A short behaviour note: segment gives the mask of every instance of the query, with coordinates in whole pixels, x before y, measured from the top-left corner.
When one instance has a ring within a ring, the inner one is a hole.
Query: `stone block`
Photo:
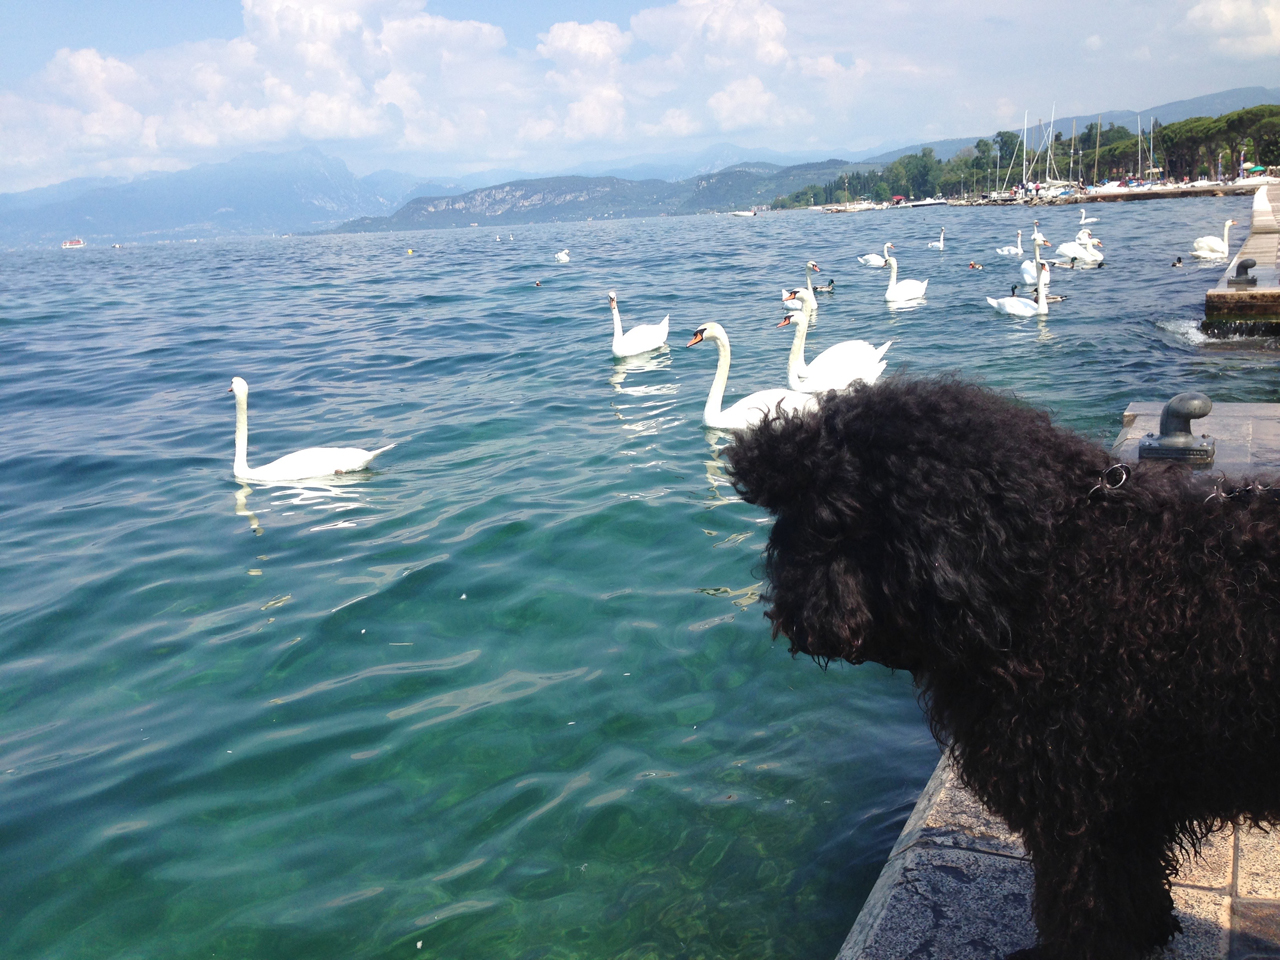
[[[1260,960],[1264,958],[1280,958],[1280,912],[1276,904],[1238,899],[1233,903],[1230,960]]]
[[[1230,944],[1231,922],[1231,898],[1224,892],[1175,885],[1172,891],[1175,908],[1183,929],[1183,933],[1174,938],[1162,956],[1162,960],[1227,960]]]
[[[1011,857],[1026,857],[1025,851],[1020,841],[1001,819],[992,814],[960,783],[953,767],[945,757],[940,762],[917,803],[890,855],[895,856],[913,846],[935,846],[965,849]]]
[[[1179,873],[1174,879],[1174,885],[1194,887],[1227,893],[1231,890],[1234,860],[1234,832],[1231,827],[1210,835],[1202,845],[1200,857],[1182,857],[1179,864]]]
[[[1237,868],[1236,897],[1251,900],[1267,900],[1280,901],[1280,829],[1273,829],[1269,832],[1243,826],[1237,833]]]
[[[958,849],[914,846],[888,862],[836,960],[991,960],[1035,944],[1035,930],[1031,912],[1032,872],[1028,861]]]

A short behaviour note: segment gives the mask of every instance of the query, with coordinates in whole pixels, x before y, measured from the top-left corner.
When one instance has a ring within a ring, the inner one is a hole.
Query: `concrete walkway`
[[[1276,215],[1280,208],[1280,186],[1273,185],[1258,189],[1254,199],[1249,235],[1215,287],[1206,293],[1205,319],[1201,329],[1210,336],[1280,336],[1280,225]],[[1245,258],[1255,259],[1257,265],[1250,272],[1258,280],[1254,287],[1232,286],[1228,280],[1235,276],[1237,264]]]

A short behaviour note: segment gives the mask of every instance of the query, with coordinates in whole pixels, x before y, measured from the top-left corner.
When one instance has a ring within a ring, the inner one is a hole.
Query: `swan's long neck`
[[[233,469],[234,474],[240,476],[246,475],[249,470],[247,462],[247,396],[238,394],[235,398],[236,404],[235,447]]]
[[[730,346],[726,339],[714,337],[718,352],[718,360],[716,372],[704,409],[704,422],[710,422],[718,418],[721,412],[723,397],[727,384],[730,365]]]
[[[806,276],[807,286],[810,293],[813,293],[812,274],[812,270],[806,262]]]
[[[622,323],[616,301],[611,301],[612,317],[613,315],[614,336],[615,340],[621,339],[623,335]]]
[[[808,316],[802,312],[798,319],[794,321],[796,328],[788,360],[788,377],[790,385],[793,390],[800,389],[798,381],[804,377],[807,371],[807,365],[805,359],[805,346],[808,324]]]
[[[1038,245],[1037,247],[1036,268],[1038,273],[1037,280],[1037,315],[1048,315],[1048,306],[1047,283],[1048,271],[1041,264],[1038,253]]]
[[[883,258],[887,261],[889,255],[890,243],[885,243],[883,250]]]
[[[1017,237],[1017,255],[1023,255],[1023,250],[1021,242],[1021,231],[1019,231]]]
[[[1229,234],[1231,223],[1231,221],[1227,221],[1224,226],[1223,242],[1224,246],[1229,248]]]
[[[888,262],[891,270],[890,280],[889,281],[889,287],[892,288],[897,282],[897,265],[896,258],[890,258]]]

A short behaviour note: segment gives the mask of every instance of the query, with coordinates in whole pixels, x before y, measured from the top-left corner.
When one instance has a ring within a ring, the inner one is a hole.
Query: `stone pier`
[[[1202,329],[1207,335],[1219,337],[1236,335],[1249,336],[1280,336],[1280,227],[1276,214],[1280,207],[1280,184],[1257,188],[1254,200],[1249,235],[1217,285],[1206,293],[1205,314]],[[1257,264],[1249,273],[1258,279],[1255,286],[1243,286],[1230,283],[1236,272],[1239,261],[1252,258]]]

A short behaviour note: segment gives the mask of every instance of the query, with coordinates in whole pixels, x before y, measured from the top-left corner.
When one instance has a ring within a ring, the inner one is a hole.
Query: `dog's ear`
[[[822,425],[818,413],[780,413],[767,416],[754,428],[737,432],[735,442],[724,451],[729,463],[728,471],[736,489],[747,502],[761,506],[775,515],[787,504],[794,501],[800,492],[811,488],[815,480],[815,469],[821,469],[816,453],[822,434]]]

